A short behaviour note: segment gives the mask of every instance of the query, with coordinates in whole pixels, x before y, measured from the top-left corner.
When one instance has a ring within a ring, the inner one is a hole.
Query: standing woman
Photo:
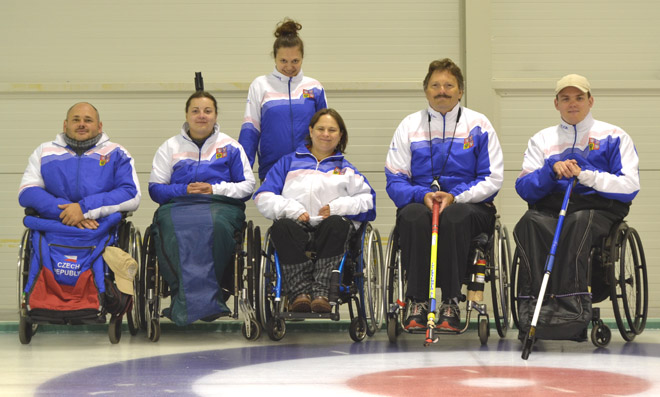
[[[304,76],[302,70],[304,51],[303,42],[297,32],[303,27],[292,19],[286,19],[279,24],[274,34],[276,38],[273,47],[273,54],[275,62],[275,69],[271,74],[257,77],[250,86],[244,118],[239,137],[239,143],[243,146],[252,167],[255,161],[255,155],[259,156],[259,178],[263,181],[268,171],[278,159],[295,150],[304,140],[308,133],[309,121],[316,112],[327,107],[325,92],[324,88],[317,80]]]
[[[254,198],[257,208],[265,217],[274,221],[271,231],[271,237],[279,256],[283,274],[283,289],[292,302],[290,309],[295,312],[307,312],[326,313],[332,311],[328,299],[331,271],[337,268],[346,249],[352,232],[363,222],[375,220],[375,193],[364,176],[350,163],[343,156],[348,140],[347,130],[341,116],[333,109],[321,109],[311,119],[306,138],[307,142],[300,145],[295,152],[285,156],[272,167],[265,181],[257,191]]]

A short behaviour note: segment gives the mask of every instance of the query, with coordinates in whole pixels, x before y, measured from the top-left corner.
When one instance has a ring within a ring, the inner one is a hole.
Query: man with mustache
[[[386,191],[397,207],[397,225],[402,264],[407,273],[406,299],[410,304],[409,315],[404,324],[405,330],[425,329],[428,311],[431,244],[431,224],[433,201],[438,202],[440,207],[437,268],[437,286],[443,292],[437,327],[456,332],[460,330],[459,302],[462,298],[461,289],[467,270],[469,248],[472,238],[483,232],[492,233],[496,211],[492,202],[503,183],[503,156],[496,133],[486,116],[460,105],[464,90],[463,76],[459,67],[448,58],[431,62],[423,86],[429,104],[428,108],[409,115],[399,124],[391,143],[387,157],[385,170],[387,182]],[[434,180],[439,181],[440,189],[434,192],[431,186]]]
[[[127,150],[120,145],[110,142],[109,138],[102,130],[102,126],[97,109],[89,103],[82,102],[74,105],[69,109],[63,124],[63,132],[57,135],[54,141],[41,144],[31,155],[20,185],[19,194],[19,202],[22,207],[35,209],[42,218],[59,220],[66,225],[95,230],[99,225],[97,220],[116,212],[135,211],[138,207],[141,195],[133,159]]]

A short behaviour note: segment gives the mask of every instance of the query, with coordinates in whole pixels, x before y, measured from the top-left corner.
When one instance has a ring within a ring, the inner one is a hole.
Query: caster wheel
[[[242,334],[247,340],[252,341],[259,339],[261,335],[261,329],[259,325],[256,321],[252,320],[250,320],[250,334],[248,335],[247,327],[245,322],[244,321],[241,328]]]
[[[271,317],[268,321],[267,326],[267,330],[269,338],[274,341],[278,341],[282,339],[286,332],[286,324],[284,320],[279,318]]]
[[[349,330],[349,334],[352,340],[356,342],[360,342],[366,337],[367,331],[367,326],[366,319],[359,316],[352,319]]]
[[[118,344],[121,338],[121,334],[122,316],[112,316],[109,325],[108,330],[108,334],[111,344]]]
[[[479,323],[478,333],[480,341],[482,345],[486,345],[488,340],[489,334],[489,325],[488,320],[485,319],[481,319]]]
[[[387,333],[390,343],[396,343],[398,335],[399,335],[398,329],[398,325],[396,316],[390,315],[388,315],[386,320],[387,326]]]
[[[591,335],[591,339],[593,344],[597,347],[604,347],[608,345],[611,339],[611,330],[607,325],[603,324],[597,324],[592,328]]]
[[[161,330],[159,322],[157,319],[152,319],[151,322],[148,332],[149,339],[153,342],[157,342],[160,338]]]

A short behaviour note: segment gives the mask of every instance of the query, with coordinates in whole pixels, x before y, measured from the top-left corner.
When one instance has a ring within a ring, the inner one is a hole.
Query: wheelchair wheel
[[[147,288],[146,269],[155,258],[155,248],[152,241],[151,226],[149,226],[145,231],[142,242],[141,257],[139,264],[138,281],[138,293],[135,297],[134,304],[137,308],[138,314],[138,322],[140,329],[145,330],[147,329],[146,309],[146,298]]]
[[[242,323],[241,329],[243,337],[250,341],[253,341],[259,339],[261,335],[261,326],[257,321],[253,320],[249,320],[249,325],[250,329],[248,335],[248,326],[246,322]]]
[[[27,319],[27,309],[24,301],[25,297],[23,292],[27,283],[30,269],[30,263],[32,254],[31,233],[30,229],[25,229],[19,247],[17,267],[17,282],[19,318],[19,339],[22,344],[29,344],[33,335],[37,332],[38,325],[30,323]]]
[[[514,252],[513,258],[511,262],[511,269],[509,277],[510,281],[509,283],[510,287],[510,307],[513,323],[516,329],[519,329],[519,325],[517,307],[517,301],[519,294],[518,272],[519,270],[521,257],[518,249],[516,248]]]
[[[258,306],[256,301],[257,297],[258,275],[258,270],[260,266],[261,256],[261,239],[259,226],[254,227],[252,221],[249,220],[247,230],[247,240],[246,245],[247,261],[245,269],[247,299],[252,307],[256,312]]]
[[[21,344],[29,344],[32,338],[33,334],[33,329],[34,325],[28,322],[26,318],[21,316],[19,319],[19,326],[18,330],[19,338]]]
[[[156,342],[160,339],[161,330],[159,322],[157,319],[151,319],[147,328],[147,335],[152,342]]]
[[[608,345],[611,339],[611,329],[606,325],[601,322],[594,325],[591,332],[591,339],[593,344],[597,347],[604,347]]]
[[[141,294],[140,287],[140,276],[141,268],[140,263],[142,259],[141,251],[142,245],[140,232],[134,226],[132,222],[123,222],[119,231],[119,247],[128,253],[138,264],[138,272],[133,281],[133,291],[134,301],[137,302],[138,298]],[[141,327],[140,322],[140,309],[139,304],[133,304],[131,310],[126,313],[126,317],[128,325],[129,333],[134,336],[138,333]]]
[[[492,297],[493,309],[495,323],[499,336],[505,338],[509,325],[510,318],[509,277],[509,266],[510,250],[508,234],[506,227],[501,225],[498,218],[495,228],[490,249],[490,258],[492,263],[489,280]]]
[[[150,227],[146,229],[142,246],[142,260],[140,264],[140,293],[138,301],[140,320],[140,325],[146,332],[148,338],[154,342],[158,341],[160,335],[159,312],[161,288],[155,244],[153,240],[153,235]]]
[[[484,318],[480,320],[478,328],[478,334],[480,341],[482,345],[486,345],[488,340],[489,334],[489,325],[488,320]]]
[[[622,336],[627,341],[631,341],[644,330],[648,313],[648,286],[647,271],[644,253],[640,238],[636,230],[622,223],[617,229],[610,248],[610,256],[612,263],[610,274],[611,280],[610,285],[612,302],[617,325]]]
[[[367,333],[367,321],[363,317],[357,316],[352,319],[350,325],[349,330],[349,334],[352,340],[356,342],[360,342],[366,337]]]
[[[268,229],[264,239],[264,249],[261,255],[261,263],[257,270],[258,280],[255,299],[257,302],[257,308],[258,318],[264,328],[268,331],[270,337],[273,326],[271,320],[278,311],[278,306],[275,300],[276,277],[275,262],[274,256],[275,254],[274,246],[270,240],[270,229]]]
[[[121,338],[121,334],[122,316],[116,316],[112,315],[110,320],[108,330],[108,334],[111,344],[118,344]]]
[[[382,247],[380,235],[377,229],[373,229],[371,225],[367,224],[365,231],[365,237],[362,243],[362,260],[364,261],[363,272],[364,293],[365,295],[363,302],[366,306],[366,310],[367,336],[373,336],[382,326],[385,309],[383,290],[383,260]]]
[[[281,318],[272,317],[268,320],[266,328],[269,338],[274,341],[278,341],[282,339],[286,332],[286,325],[285,320]]]
[[[388,338],[391,343],[395,343],[397,338],[402,333],[402,325],[405,318],[405,308],[399,306],[399,301],[405,301],[404,290],[405,292],[405,276],[402,272],[398,247],[397,245],[398,235],[395,227],[390,234],[386,251],[386,258],[385,265],[383,269],[384,276],[383,291]]]

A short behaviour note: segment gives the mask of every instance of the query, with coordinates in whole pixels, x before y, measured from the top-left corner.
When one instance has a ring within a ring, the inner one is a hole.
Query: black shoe
[[[460,311],[457,305],[453,304],[442,304],[440,311],[438,322],[436,328],[457,332],[461,331],[460,330]]]
[[[426,329],[427,318],[428,312],[428,302],[412,302],[408,316],[403,323],[404,329],[409,330],[422,329]]]

